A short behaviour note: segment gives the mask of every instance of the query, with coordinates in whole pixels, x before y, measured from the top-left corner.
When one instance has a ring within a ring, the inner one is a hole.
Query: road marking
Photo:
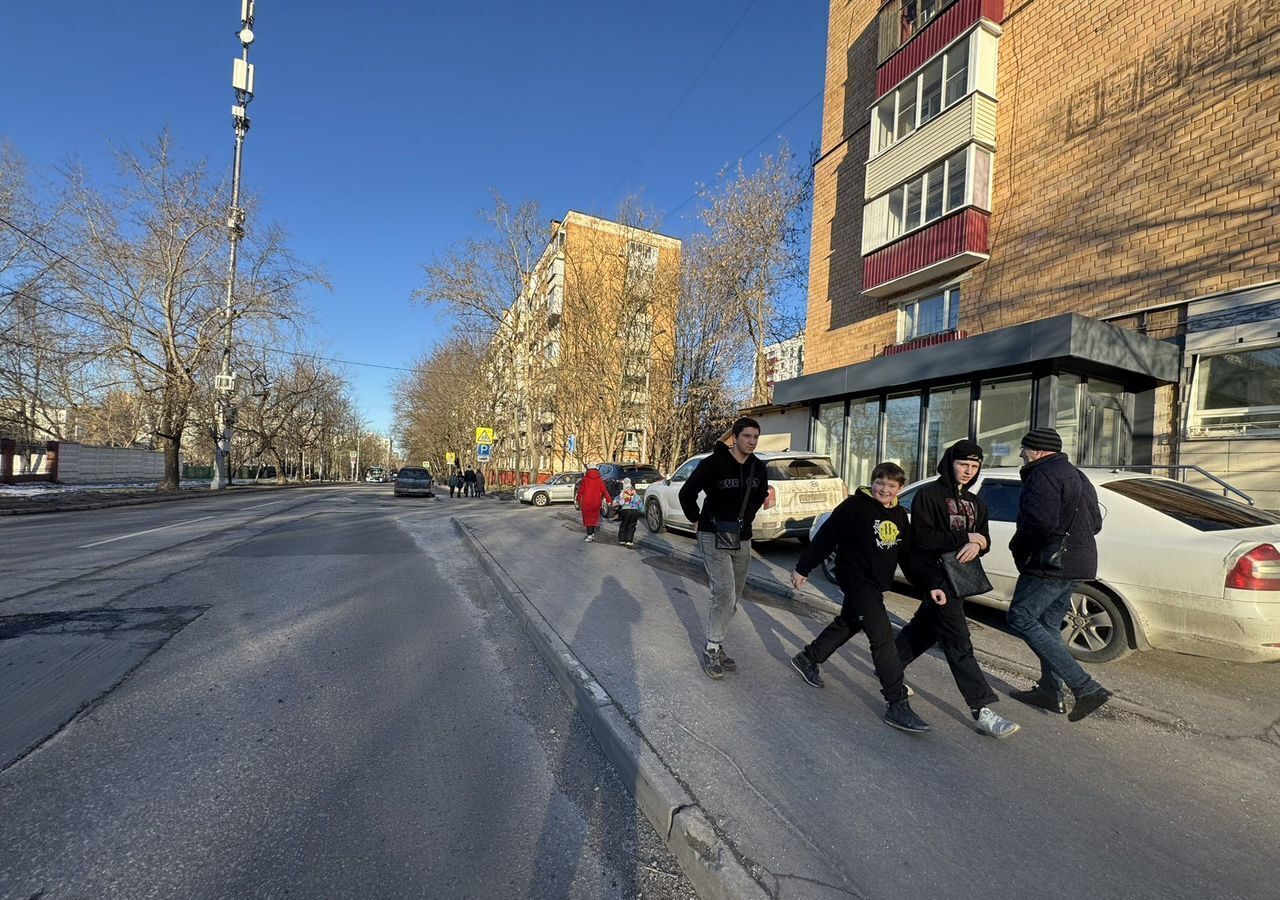
[[[267,503],[259,504],[254,506],[242,508],[240,511],[247,511],[259,509],[285,501],[283,498],[275,501],[271,501]]]
[[[195,523],[216,517],[211,515],[162,526],[132,533],[121,535],[114,537],[81,545],[76,549],[86,549],[120,540],[143,535],[170,528]]]

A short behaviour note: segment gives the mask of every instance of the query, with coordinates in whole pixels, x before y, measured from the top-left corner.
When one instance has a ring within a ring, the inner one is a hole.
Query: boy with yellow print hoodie
[[[883,600],[883,592],[891,588],[897,563],[911,554],[910,526],[906,511],[898,505],[897,496],[906,480],[904,471],[894,463],[880,463],[873,472],[871,486],[862,487],[837,506],[799,558],[791,579],[797,589],[805,584],[808,574],[832,552],[836,552],[835,573],[844,597],[841,613],[807,646],[792,659],[792,665],[810,686],[823,687],[819,666],[860,630],[867,633],[875,669],[887,706],[883,721],[895,728],[914,733],[926,732],[930,727],[909,707],[901,662],[894,643],[894,636]]]

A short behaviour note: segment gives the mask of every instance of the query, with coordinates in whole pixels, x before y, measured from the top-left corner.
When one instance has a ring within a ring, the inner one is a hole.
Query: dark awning
[[[773,403],[780,404],[803,402],[976,375],[1054,360],[1078,360],[1089,369],[1143,377],[1155,383],[1177,383],[1182,353],[1177,346],[1104,322],[1073,313],[984,333],[979,335],[783,381],[774,386]]]

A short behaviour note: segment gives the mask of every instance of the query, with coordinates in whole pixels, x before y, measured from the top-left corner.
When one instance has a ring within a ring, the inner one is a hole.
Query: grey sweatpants
[[[710,603],[708,616],[707,641],[717,643],[722,641],[744,590],[751,556],[751,541],[744,538],[739,549],[735,551],[715,548],[715,533],[701,532],[697,533],[697,540],[709,581],[710,589]]]

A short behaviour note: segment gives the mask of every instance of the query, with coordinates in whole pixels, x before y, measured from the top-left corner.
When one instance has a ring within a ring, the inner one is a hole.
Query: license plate
[[[824,493],[801,493],[798,497],[799,502],[804,503],[821,503],[825,501],[826,497]]]

